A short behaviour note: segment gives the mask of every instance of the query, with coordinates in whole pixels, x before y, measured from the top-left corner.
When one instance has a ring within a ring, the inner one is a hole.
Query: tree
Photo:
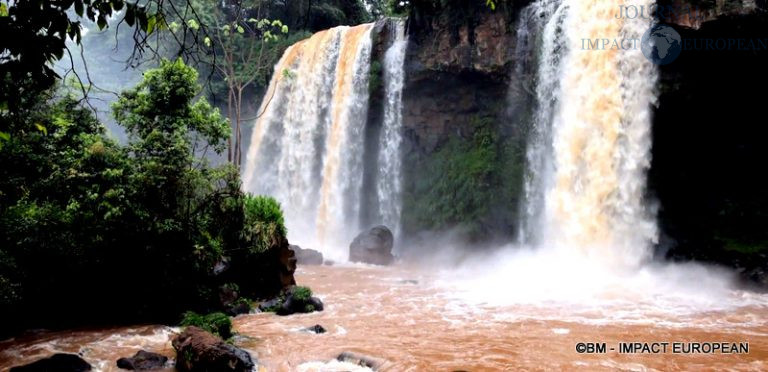
[[[245,90],[255,82],[264,85],[271,73],[272,68],[280,50],[274,46],[281,34],[287,34],[289,30],[280,20],[271,20],[261,17],[261,6],[259,2],[256,8],[256,17],[245,19],[245,11],[239,8],[231,9],[236,15],[234,20],[230,22],[223,22],[222,13],[217,17],[209,32],[213,37],[213,43],[222,53],[223,61],[213,65],[227,85],[227,98],[228,116],[235,126],[234,131],[234,144],[229,147],[228,160],[239,167],[242,162],[242,131],[243,97]]]
[[[239,167],[242,161],[242,144],[243,98],[246,90],[255,84],[264,86],[269,78],[274,64],[282,51],[281,45],[277,43],[281,36],[289,33],[288,27],[279,20],[262,19],[262,1],[230,3],[213,6],[207,14],[201,18],[201,25],[193,20],[182,20],[170,24],[171,33],[177,32],[180,23],[185,23],[194,29],[204,30],[204,44],[212,50],[204,61],[226,85],[227,103],[227,116],[233,125],[233,133],[228,140],[228,161]]]
[[[116,121],[125,127],[130,137],[128,149],[134,158],[136,165],[131,178],[136,199],[142,202],[143,214],[151,217],[150,230],[158,234],[157,241],[166,241],[172,238],[200,248],[196,253],[203,261],[193,264],[201,266],[211,265],[221,256],[227,237],[209,233],[223,231],[217,224],[207,213],[211,208],[226,207],[217,204],[230,197],[240,198],[239,181],[235,169],[209,167],[205,154],[209,151],[220,153],[224,150],[229,127],[225,119],[203,99],[194,99],[203,90],[197,82],[197,72],[179,59],[173,62],[162,60],[159,68],[147,71],[143,81],[133,89],[123,92],[113,108]]]
[[[196,71],[182,62],[162,60],[158,68],[147,71],[141,84],[123,93],[113,107],[117,121],[126,127],[131,139],[124,147],[105,137],[104,128],[81,102],[54,89],[19,100],[22,104],[5,123],[11,135],[0,149],[0,260],[0,311],[15,322],[0,330],[0,334],[25,326],[56,327],[119,321],[165,321],[187,310],[206,311],[222,309],[220,288],[241,288],[240,295],[252,298],[273,295],[282,288],[280,249],[288,247],[281,212],[276,202],[242,194],[238,170],[233,166],[210,167],[204,154],[208,151],[224,152],[230,131],[227,121],[203,99],[198,99],[201,91]],[[47,311],[49,303],[83,304],[96,302],[98,307],[76,306],[61,307],[53,314]]]
[[[150,36],[160,36],[155,31],[169,27],[166,18],[183,15],[187,18],[198,18],[198,12],[190,6],[188,0],[151,0],[139,2],[119,0],[0,0],[0,88],[0,146],[11,136],[5,124],[9,118],[27,104],[22,99],[36,96],[52,88],[59,78],[52,68],[54,63],[67,57],[72,61],[72,72],[79,81],[83,96],[87,97],[90,88],[88,76],[80,77],[74,68],[74,54],[66,42],[70,41],[81,48],[83,21],[93,22],[101,30],[109,27],[108,19],[118,18],[117,28],[124,24],[133,28],[134,49],[130,59],[131,63],[140,63],[147,50],[157,58],[157,51],[150,41]],[[196,54],[192,52],[199,37],[174,39],[178,46],[178,54],[193,58]]]

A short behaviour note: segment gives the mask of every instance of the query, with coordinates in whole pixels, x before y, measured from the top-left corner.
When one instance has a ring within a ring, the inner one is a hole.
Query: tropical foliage
[[[27,325],[29,320],[57,325],[70,322],[172,318],[187,309],[211,310],[219,306],[219,289],[223,283],[238,282],[276,283],[263,277],[271,275],[260,262],[273,259],[265,254],[286,239],[280,207],[273,200],[245,195],[240,191],[239,175],[233,166],[211,166],[204,155],[224,151],[229,126],[219,113],[200,97],[197,72],[180,61],[162,61],[158,69],[148,70],[142,83],[122,93],[114,106],[115,118],[129,133],[129,143],[122,146],[106,138],[101,124],[74,98],[57,96],[53,91],[25,98],[28,107],[9,117],[9,137],[0,151],[0,252],[0,312],[15,315],[15,327]],[[248,283],[239,294],[253,298],[282,288],[255,288]],[[234,271],[238,261],[256,263],[253,270]]]

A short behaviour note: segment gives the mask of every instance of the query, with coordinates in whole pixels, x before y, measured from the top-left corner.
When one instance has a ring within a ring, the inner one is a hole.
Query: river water
[[[598,370],[765,370],[768,357],[768,310],[761,295],[743,291],[732,291],[730,301],[738,304],[713,310],[679,312],[663,307],[654,310],[616,297],[593,308],[544,301],[529,304],[482,301],[462,295],[468,281],[456,282],[445,272],[402,267],[343,266],[303,267],[297,273],[297,281],[312,288],[326,304],[326,311],[285,317],[268,314],[240,315],[234,321],[236,332],[235,344],[250,351],[264,369],[270,371],[338,371],[355,370],[354,366],[331,361],[344,350],[365,354],[384,361],[381,371],[469,371],[579,369]],[[114,371],[117,358],[131,355],[140,349],[175,356],[169,341],[179,329],[149,325],[124,328],[32,333],[0,343],[0,369],[30,362],[55,352],[79,353],[98,370]],[[672,342],[749,342],[749,354],[673,354]],[[663,354],[619,354],[618,342],[670,342],[669,351]],[[575,346],[581,342],[606,343],[606,353],[579,354]],[[511,292],[521,284],[499,282],[488,286],[501,297],[505,296],[504,288]],[[323,334],[313,334],[300,330],[318,323],[328,330]]]

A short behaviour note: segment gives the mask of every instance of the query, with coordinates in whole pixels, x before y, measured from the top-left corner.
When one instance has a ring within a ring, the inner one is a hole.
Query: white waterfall
[[[402,176],[401,172],[402,154],[402,96],[405,75],[404,66],[407,43],[404,20],[396,21],[396,26],[394,30],[394,41],[385,53],[383,74],[385,95],[384,110],[384,120],[379,143],[380,148],[378,154],[379,174],[377,178],[377,189],[379,205],[380,221],[385,225],[391,228],[396,236],[399,229],[402,204],[401,198],[402,190]]]
[[[362,181],[364,133],[369,101],[368,86],[372,42],[371,37],[372,23],[353,27],[343,26],[320,32],[290,47],[276,66],[274,76],[263,100],[260,116],[255,125],[243,173],[244,190],[255,193],[274,196],[283,206],[289,237],[292,243],[323,251],[329,258],[346,261],[347,245],[358,229]]]
[[[656,240],[657,232],[653,214],[644,203],[645,175],[650,163],[650,135],[651,105],[654,101],[653,88],[657,78],[654,66],[644,58],[639,47],[625,50],[588,50],[581,47],[584,39],[639,39],[650,24],[644,19],[614,19],[624,0],[566,0],[559,2],[543,0],[531,6],[548,17],[543,33],[538,64],[537,105],[532,142],[528,151],[529,177],[526,187],[528,231],[533,231],[536,244],[551,249],[568,250],[604,263],[608,266],[635,267],[648,258],[650,245]]]

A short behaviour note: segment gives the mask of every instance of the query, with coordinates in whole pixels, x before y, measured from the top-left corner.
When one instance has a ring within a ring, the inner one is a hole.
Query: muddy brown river
[[[639,371],[668,370],[764,370],[768,368],[768,309],[761,295],[738,291],[731,293],[734,306],[702,311],[682,311],[666,308],[655,309],[616,298],[594,307],[583,307],[551,302],[505,304],[460,295],[464,288],[448,280],[439,272],[399,267],[383,268],[351,265],[306,267],[297,271],[297,282],[310,287],[326,304],[326,311],[285,317],[268,314],[240,315],[234,321],[237,336],[234,343],[249,351],[258,361],[263,371],[344,371],[360,369],[352,365],[332,361],[340,352],[351,351],[382,359],[384,371],[459,371],[552,370],[616,370]],[[2,370],[58,352],[78,353],[98,370],[117,371],[115,361],[142,349],[175,356],[169,341],[179,329],[149,325],[124,328],[59,332],[39,332],[0,342],[0,366]],[[717,344],[748,346],[748,352],[728,353],[691,353],[690,345],[698,343],[704,348]],[[636,343],[650,347],[655,344],[658,353],[622,353],[620,343]],[[503,297],[503,288],[515,289],[515,283],[497,283],[491,290]],[[318,323],[328,330],[323,335],[300,330]],[[594,353],[576,351],[580,343],[594,347]],[[668,344],[666,353],[659,349],[664,342]],[[681,348],[675,353],[672,346]]]

